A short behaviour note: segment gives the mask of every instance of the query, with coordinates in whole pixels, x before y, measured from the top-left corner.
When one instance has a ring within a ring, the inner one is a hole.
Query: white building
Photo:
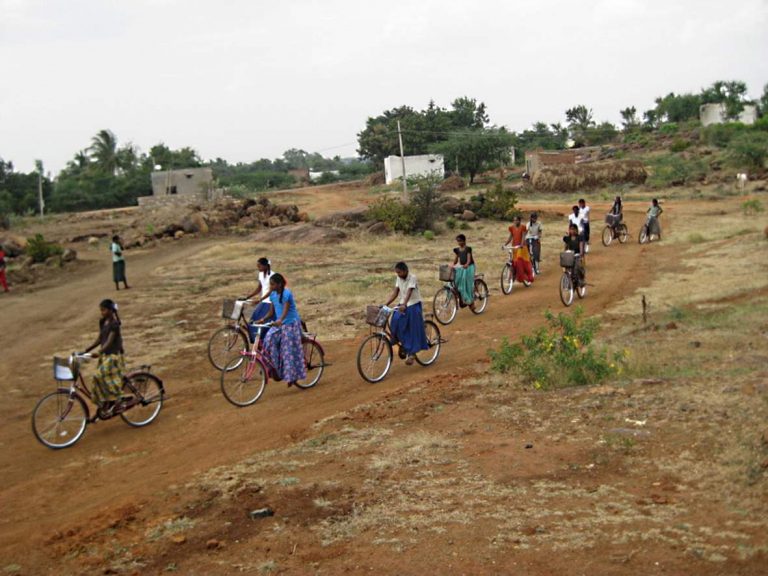
[[[413,177],[427,176],[435,172],[443,179],[445,175],[444,162],[443,155],[431,155],[405,156],[405,163],[406,179]],[[400,156],[389,156],[384,159],[385,180],[387,185],[402,178],[402,160]]]
[[[726,123],[726,115],[724,103],[712,103],[710,104],[704,104],[700,106],[700,119],[702,126],[708,126],[714,124]],[[757,109],[755,105],[751,104],[745,104],[743,109],[736,120],[744,124],[751,125],[757,120]]]

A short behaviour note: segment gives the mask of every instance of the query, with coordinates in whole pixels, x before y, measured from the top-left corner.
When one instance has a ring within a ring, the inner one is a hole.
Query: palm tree
[[[89,150],[94,161],[97,167],[106,173],[114,175],[118,166],[117,149],[117,137],[109,130],[104,129],[99,131],[92,139],[92,143]]]

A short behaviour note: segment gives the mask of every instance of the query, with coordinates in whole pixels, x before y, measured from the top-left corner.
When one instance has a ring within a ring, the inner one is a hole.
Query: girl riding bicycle
[[[563,237],[563,241],[565,246],[565,250],[574,252],[575,257],[577,264],[577,271],[583,279],[585,273],[584,250],[584,238],[579,232],[578,226],[574,223],[569,225],[568,235]]]
[[[474,309],[474,295],[475,263],[473,257],[472,248],[466,245],[466,236],[460,233],[456,238],[459,247],[453,249],[454,257],[453,267],[455,271],[454,282],[456,287],[460,294],[464,305],[468,305]]]
[[[537,274],[539,274],[538,264],[540,263],[541,249],[541,238],[543,234],[543,226],[538,220],[538,216],[537,212],[532,212],[529,218],[529,222],[527,225],[527,232],[525,237],[527,246],[530,246],[529,252],[532,262],[536,265],[535,268]]]
[[[392,317],[391,324],[391,329],[394,339],[401,343],[403,349],[406,353],[406,364],[411,366],[414,362],[414,355],[421,351],[429,349],[429,342],[425,332],[422,308],[422,301],[416,277],[410,273],[407,265],[403,262],[399,262],[395,265],[396,279],[395,288],[385,305],[388,306],[397,298],[399,303]]]
[[[245,300],[250,300],[259,294],[259,303],[254,310],[251,316],[251,322],[261,319],[265,322],[274,320],[274,316],[269,315],[269,303],[264,301],[269,297],[271,292],[270,285],[270,279],[274,274],[271,268],[271,262],[267,257],[258,258],[257,265],[258,272],[257,277],[259,285],[250,295],[246,296]],[[249,331],[252,341],[255,341],[257,334],[257,330],[249,325]],[[266,334],[265,330],[261,335],[263,338]]]
[[[521,279],[527,287],[534,281],[530,255],[524,241],[527,231],[526,226],[521,224],[521,220],[520,216],[515,216],[512,226],[509,227],[509,236],[503,247],[507,247],[512,241],[513,249],[513,260],[516,278]]]
[[[279,378],[288,382],[288,386],[294,385],[298,380],[304,380],[307,376],[306,366],[302,342],[302,331],[301,320],[297,309],[292,291],[287,288],[285,279],[281,274],[275,273],[269,279],[270,292],[269,297],[269,306],[266,317],[272,317],[276,318],[272,324],[277,330],[273,329],[268,332],[265,338],[264,347],[273,363]]]
[[[89,352],[99,346],[100,351],[92,354],[98,358],[97,371],[93,378],[93,396],[103,411],[111,411],[119,402],[122,396],[123,376],[125,369],[123,344],[121,332],[121,322],[119,317],[117,304],[109,299],[105,299],[99,305],[101,316],[99,323],[99,334],[95,342],[85,350]]]

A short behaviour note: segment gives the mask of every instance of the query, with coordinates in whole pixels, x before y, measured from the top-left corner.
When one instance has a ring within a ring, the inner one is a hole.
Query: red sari
[[[513,226],[509,226],[509,231],[512,236],[513,252],[513,263],[517,280],[532,283],[534,278],[529,252],[524,240],[527,230],[525,224],[518,227]],[[518,246],[520,248],[513,248]]]

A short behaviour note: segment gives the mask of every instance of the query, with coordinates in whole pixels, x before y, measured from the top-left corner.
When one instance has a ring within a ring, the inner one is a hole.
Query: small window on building
[[[191,179],[193,176],[193,174],[189,173],[185,174],[185,175],[187,179]]]
[[[172,195],[176,195],[177,193],[177,188],[174,184],[174,186],[171,186],[170,190],[170,194]]]

